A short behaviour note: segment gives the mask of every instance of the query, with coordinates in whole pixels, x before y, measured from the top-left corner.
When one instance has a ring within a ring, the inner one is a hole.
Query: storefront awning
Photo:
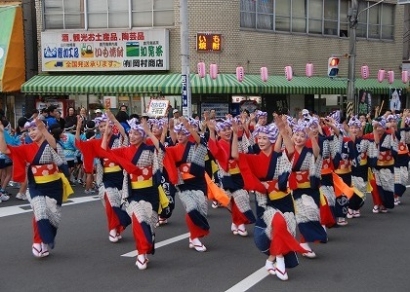
[[[181,74],[137,75],[45,75],[37,75],[22,85],[21,91],[27,94],[52,95],[83,94],[123,95],[134,94],[147,94],[180,95],[182,88]],[[190,74],[191,94],[219,94],[260,95],[265,94],[269,95],[280,94],[332,94],[345,95],[347,90],[347,80],[341,78],[331,79],[327,77],[294,77],[291,81],[287,81],[284,76],[270,76],[267,82],[263,82],[259,75],[246,74],[243,82],[239,82],[234,74],[219,74],[215,80],[211,79],[209,75],[201,79],[197,74]],[[391,88],[407,89],[407,85],[398,80],[390,85],[385,81],[380,83],[375,79],[362,80],[358,79],[356,83],[356,90],[364,89],[376,94],[383,94],[388,95]]]
[[[25,68],[24,45],[23,20],[21,7],[17,5],[7,4],[0,5],[0,13],[1,17],[0,32],[0,92],[15,92],[20,91],[21,86],[25,80]]]
[[[170,76],[166,75],[37,75],[25,83],[21,86],[21,91],[27,94],[57,95],[76,94],[102,94],[109,95],[132,94],[141,94],[143,93],[156,94],[160,93],[162,83]]]
[[[336,78],[332,79],[327,77],[294,77],[290,82],[283,76],[270,76],[261,88],[261,92],[264,94],[336,94],[345,95],[347,91],[347,80],[344,78]],[[398,80],[392,84],[388,84],[387,81],[380,83],[375,79],[369,79],[365,80],[361,79],[357,79],[355,85],[357,91],[362,89],[371,91],[373,94],[388,95],[391,88],[397,88],[406,89],[407,85]],[[248,75],[247,78],[256,79],[260,80],[260,76],[256,75]]]
[[[260,94],[260,87],[264,83],[260,80],[245,78],[241,83],[236,79],[236,75],[232,74],[219,74],[216,79],[211,79],[208,74],[204,78],[200,78],[197,74],[191,74],[190,77],[191,94],[234,94],[255,95]],[[182,84],[181,74],[170,74],[169,77],[162,86],[162,93],[166,95],[176,95],[181,94]]]

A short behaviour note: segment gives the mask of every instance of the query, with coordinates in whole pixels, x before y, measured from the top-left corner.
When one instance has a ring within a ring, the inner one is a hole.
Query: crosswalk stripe
[[[265,267],[261,268],[250,275],[227,290],[224,292],[242,292],[246,291],[261,281],[269,275]]]

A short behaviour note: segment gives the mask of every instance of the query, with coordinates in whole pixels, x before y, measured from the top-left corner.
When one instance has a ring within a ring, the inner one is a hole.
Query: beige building
[[[349,46],[349,23],[348,18],[350,1],[344,0],[214,0],[210,1],[188,0],[190,82],[192,97],[192,111],[197,112],[215,107],[219,116],[227,112],[238,113],[241,107],[251,109],[257,107],[271,111],[287,107],[293,115],[297,109],[306,108],[322,113],[345,107]],[[93,109],[106,107],[117,108],[122,104],[129,106],[129,112],[141,113],[147,110],[150,99],[166,96],[174,107],[181,108],[181,60],[179,0],[36,0],[39,59],[39,74],[24,84],[22,88],[23,93],[40,95],[45,103],[63,99],[75,100],[75,107],[86,107],[92,115]],[[401,82],[401,72],[403,48],[404,5],[396,5],[397,1],[387,0],[375,6],[368,8],[379,1],[359,1],[359,14],[357,28],[356,81],[357,95],[364,90],[369,93],[369,108],[376,106],[383,100],[386,108],[393,89],[399,89],[404,107],[407,84]],[[340,58],[338,78],[328,78],[328,58],[335,55]],[[379,83],[376,78],[379,69],[395,71],[395,80],[392,84],[386,79]],[[363,64],[369,65],[370,79],[363,80],[359,70]],[[205,63],[207,76],[201,78],[196,74],[199,61]],[[238,81],[235,73],[238,66],[243,67],[246,76],[242,82]],[[262,82],[260,74],[260,67],[267,67],[269,74],[268,81]],[[314,64],[313,77],[306,77],[305,70],[306,63]],[[210,76],[210,64],[217,64],[218,76],[214,80]],[[289,81],[285,78],[285,65],[293,68],[293,79]]]

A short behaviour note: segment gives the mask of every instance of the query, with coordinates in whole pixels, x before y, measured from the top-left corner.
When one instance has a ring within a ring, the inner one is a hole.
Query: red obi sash
[[[309,175],[309,171],[294,171],[290,174],[289,179],[289,185],[290,189],[294,190],[300,188],[310,188],[310,182]]]
[[[404,142],[400,142],[398,146],[398,154],[405,154],[409,153],[409,151],[407,146]]]
[[[270,199],[271,200],[276,200],[281,199],[285,197],[289,194],[289,190],[286,192],[280,191],[278,187],[278,180],[272,180],[270,181],[266,181],[266,184],[267,182],[269,186],[267,190],[268,191],[268,195]]]
[[[193,178],[195,177],[191,174],[189,172],[191,164],[192,163],[182,163],[179,167],[179,169],[181,173],[182,179],[186,180],[187,179]]]
[[[332,163],[331,158],[325,158],[323,161],[322,165],[321,172],[322,175],[326,174],[330,174],[332,171],[333,167]]]
[[[230,160],[228,164],[228,168],[229,168],[228,172],[231,174],[236,174],[240,173],[240,170],[238,165],[236,161],[234,160]]]
[[[351,172],[351,164],[350,160],[344,159],[342,159],[339,164],[339,166],[336,170],[335,168],[335,173],[340,174],[346,174]]]
[[[377,162],[377,166],[390,166],[394,165],[394,159],[390,150],[386,151],[384,151],[379,153],[379,154]]]
[[[122,170],[120,166],[109,159],[108,158],[104,158],[103,161],[103,172],[106,173],[117,172]]]
[[[38,183],[46,183],[58,180],[60,177],[58,170],[58,167],[53,163],[49,164],[37,165],[31,165],[31,170],[33,174],[35,182]]]
[[[130,174],[131,185],[132,189],[140,189],[149,187],[153,186],[152,171],[152,166],[147,166],[149,167],[144,167],[143,169],[139,169],[141,170],[139,174],[135,174],[135,173]]]

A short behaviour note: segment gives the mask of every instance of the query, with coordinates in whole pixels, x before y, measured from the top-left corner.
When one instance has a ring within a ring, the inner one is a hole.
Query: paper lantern
[[[265,82],[268,80],[268,71],[267,67],[261,67],[260,70],[261,79],[264,83]]]
[[[286,66],[285,69],[285,78],[289,81],[291,81],[293,77],[293,70],[291,66]]]
[[[200,78],[204,78],[206,76],[206,72],[205,63],[203,62],[199,62],[197,66],[198,72],[198,74]]]
[[[241,82],[243,81],[244,77],[244,68],[242,66],[238,66],[236,69],[236,76],[238,81]]]
[[[390,70],[387,74],[388,74],[388,83],[391,84],[394,82],[394,71]]]
[[[312,63],[307,63],[306,66],[306,76],[308,77],[312,77],[313,75],[313,73],[314,67]]]
[[[408,83],[409,79],[409,72],[407,71],[402,71],[402,81],[404,84]]]
[[[383,82],[383,81],[385,78],[385,70],[381,69],[378,71],[378,74],[377,79],[379,83]]]
[[[218,68],[217,64],[213,63],[211,64],[210,65],[210,75],[211,79],[216,79],[217,77],[218,72]]]
[[[369,77],[369,67],[367,65],[363,65],[361,68],[361,77],[364,79],[368,79]]]

